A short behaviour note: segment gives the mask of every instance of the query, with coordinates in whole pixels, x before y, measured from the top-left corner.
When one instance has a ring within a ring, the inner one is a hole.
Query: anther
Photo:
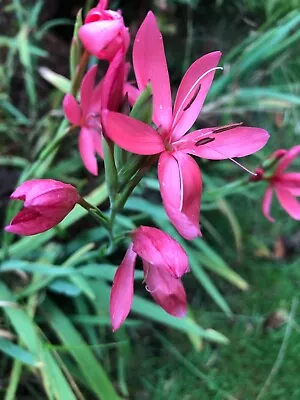
[[[213,129],[212,128],[212,133],[216,134],[219,133],[229,130],[233,129],[242,125],[243,125],[243,122],[238,122],[240,123],[235,123],[226,125]]]
[[[211,142],[215,140],[215,138],[206,137],[208,138],[204,138],[199,140],[195,143],[195,146],[199,146],[204,145]]]
[[[183,109],[183,111],[185,111],[189,109],[197,97],[201,88],[201,84],[199,84],[194,94],[188,103]]]

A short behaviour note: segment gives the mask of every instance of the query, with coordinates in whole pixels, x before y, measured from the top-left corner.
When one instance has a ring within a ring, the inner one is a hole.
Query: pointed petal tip
[[[274,218],[270,215],[271,206],[272,202],[273,193],[273,189],[270,185],[270,187],[268,187],[263,197],[262,204],[262,211],[264,216],[271,222],[275,222]]]
[[[70,94],[66,94],[64,97],[63,102],[62,104],[64,113],[67,119],[74,125],[80,125],[81,115],[81,110],[78,104],[76,99]]]
[[[112,319],[111,318],[112,332],[114,333],[121,327],[124,321],[116,321]]]
[[[16,195],[15,196],[15,191],[10,195],[10,199],[15,200],[23,200],[23,201],[25,200],[25,196],[21,196],[23,197]]]
[[[9,233],[18,235],[23,236],[30,236],[35,234],[37,233],[32,234],[30,232],[28,233],[26,232],[26,228],[25,230],[20,227],[20,225],[13,225],[11,224],[4,227],[4,230]],[[40,232],[36,232],[38,233]]]

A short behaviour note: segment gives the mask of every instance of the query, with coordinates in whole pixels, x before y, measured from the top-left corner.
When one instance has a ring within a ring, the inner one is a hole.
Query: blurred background
[[[300,285],[300,224],[290,219],[274,200],[272,211],[277,223],[271,224],[262,215],[261,202],[265,187],[263,183],[241,189],[218,190],[246,174],[229,161],[209,162],[203,160],[201,164],[204,182],[201,223],[204,239],[191,244],[183,243],[189,255],[192,272],[184,278],[190,306],[188,318],[181,322],[168,316],[153,303],[141,283],[141,275],[137,272],[136,298],[131,316],[123,328],[112,335],[108,315],[109,288],[114,272],[124,253],[125,247],[103,261],[97,250],[104,240],[104,231],[76,210],[63,226],[32,238],[18,239],[2,234],[0,301],[0,397],[6,400],[41,399],[97,399],[108,400],[120,398],[160,400],[243,399],[299,399],[300,329],[299,289]],[[172,85],[175,90],[185,71],[194,60],[210,51],[221,49],[223,72],[218,71],[205,105],[197,122],[198,128],[243,121],[246,125],[262,127],[270,132],[271,138],[265,149],[242,161],[252,171],[276,148],[289,148],[300,143],[300,0],[144,0],[138,1],[110,1],[110,9],[121,9],[132,38],[149,9],[155,11],[164,39]],[[0,0],[0,226],[13,214],[8,199],[22,173],[26,172],[58,129],[63,116],[61,102],[69,87],[69,51],[76,15],[81,6],[86,11],[97,3],[92,1],[24,0]],[[84,170],[77,149],[77,139],[75,134],[63,142],[55,156],[36,174],[74,184],[86,195],[92,192],[91,201],[102,201],[100,185],[104,177],[93,178]],[[136,224],[154,224],[176,236],[161,207],[155,170],[139,187],[118,220],[120,226],[130,229]]]

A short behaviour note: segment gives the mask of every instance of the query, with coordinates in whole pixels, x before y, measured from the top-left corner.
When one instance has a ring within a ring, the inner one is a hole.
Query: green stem
[[[123,208],[128,198],[134,189],[138,184],[144,176],[146,172],[150,169],[151,165],[152,164],[150,164],[139,170],[136,174],[131,180],[120,195],[119,196],[114,204],[113,210],[114,210],[116,214],[117,212]]]
[[[110,230],[110,221],[99,208],[91,204],[81,197],[78,203],[80,205],[88,211],[93,217],[95,219],[108,230]]]
[[[81,57],[81,60],[78,66],[72,82],[71,91],[71,92],[74,97],[76,96],[80,86],[85,70],[86,66],[88,62],[89,57],[89,53],[86,51],[85,50]]]

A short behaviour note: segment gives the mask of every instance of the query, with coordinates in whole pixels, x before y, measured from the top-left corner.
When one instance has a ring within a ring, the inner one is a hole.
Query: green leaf
[[[69,319],[48,297],[43,304],[43,310],[52,328],[60,339],[63,344],[76,361],[80,370],[91,390],[102,399],[116,400],[120,398],[116,393],[113,386],[101,364],[95,357],[93,353]]]
[[[81,325],[102,326],[107,326],[111,328],[111,322],[109,317],[105,317],[96,315],[84,315],[80,314],[82,315],[71,315],[70,318],[73,322]],[[125,326],[130,326],[134,327],[138,326],[142,324],[142,321],[134,319],[127,319],[124,323]]]
[[[134,298],[132,308],[132,312],[136,313],[144,318],[160,323],[163,325],[176,329],[182,332],[195,335],[208,340],[220,343],[228,343],[228,339],[223,335],[216,331],[204,329],[202,328],[190,318],[176,318],[166,312],[154,302],[135,295]],[[101,304],[101,310],[103,313],[103,309],[108,311],[109,304],[110,287],[103,282],[99,281],[97,284],[93,283],[90,283],[95,293],[97,299],[96,304]]]
[[[76,287],[78,287],[90,300],[94,300],[95,298],[94,292],[92,290],[88,282],[83,276],[77,275],[72,275],[71,274],[70,279]]]
[[[74,284],[64,280],[55,280],[55,281],[49,284],[48,285],[48,289],[57,293],[67,295],[65,296],[74,297],[79,296],[81,292],[80,288],[79,288]]]
[[[80,61],[80,57],[82,52],[82,46],[80,41],[78,37],[78,32],[83,23],[82,13],[82,9],[80,9],[77,14],[75,23],[74,28],[70,51],[70,72],[71,78],[72,80],[75,75],[76,71],[78,65]]]
[[[65,377],[52,354],[49,351],[43,340],[39,337],[37,328],[26,312],[19,308],[15,308],[7,306],[3,308],[5,313],[13,326],[18,337],[22,341],[37,360],[38,363],[43,366],[40,370],[45,386],[45,390],[49,393],[54,393],[56,399],[59,400],[77,400]],[[0,281],[0,297],[2,301],[5,301],[15,303],[15,298],[6,286]]]
[[[193,334],[208,340],[224,344],[228,343],[228,339],[222,334],[216,331],[201,328],[201,327],[192,320],[188,318],[177,318],[167,314],[164,310],[154,303],[138,296],[134,296],[134,299],[132,307],[132,311],[146,318],[178,330],[189,334]]]
[[[209,277],[206,273],[201,266],[199,261],[196,256],[190,249],[186,248],[188,254],[191,270],[193,274],[194,274],[196,278],[215,302],[223,311],[227,316],[231,316],[232,312],[229,306],[224,298]]]
[[[146,87],[139,96],[133,107],[131,112],[130,115],[132,118],[137,119],[144,122],[148,124],[150,124],[152,120],[152,112],[153,108],[152,99],[152,90],[150,85],[147,85]]]
[[[12,343],[8,340],[3,338],[0,338],[0,351],[1,351],[6,354],[15,359],[20,361],[25,364],[36,367],[41,366],[41,364],[32,353],[26,350],[19,346]]]
[[[54,72],[48,68],[46,67],[40,67],[39,70],[40,75],[48,82],[54,86],[57,89],[66,94],[70,93],[71,87],[71,81],[65,77],[59,74]]]
[[[105,175],[105,179],[107,186],[109,195],[112,203],[118,191],[118,175],[114,159],[114,154],[112,149],[113,145],[111,141],[110,144],[103,135],[102,138],[102,144],[104,157]]]
[[[198,239],[193,242],[193,244],[204,253],[201,259],[204,266],[215,272],[233,284],[237,287],[242,290],[247,290],[248,286],[247,282],[228,266],[226,262],[202,239]]]

